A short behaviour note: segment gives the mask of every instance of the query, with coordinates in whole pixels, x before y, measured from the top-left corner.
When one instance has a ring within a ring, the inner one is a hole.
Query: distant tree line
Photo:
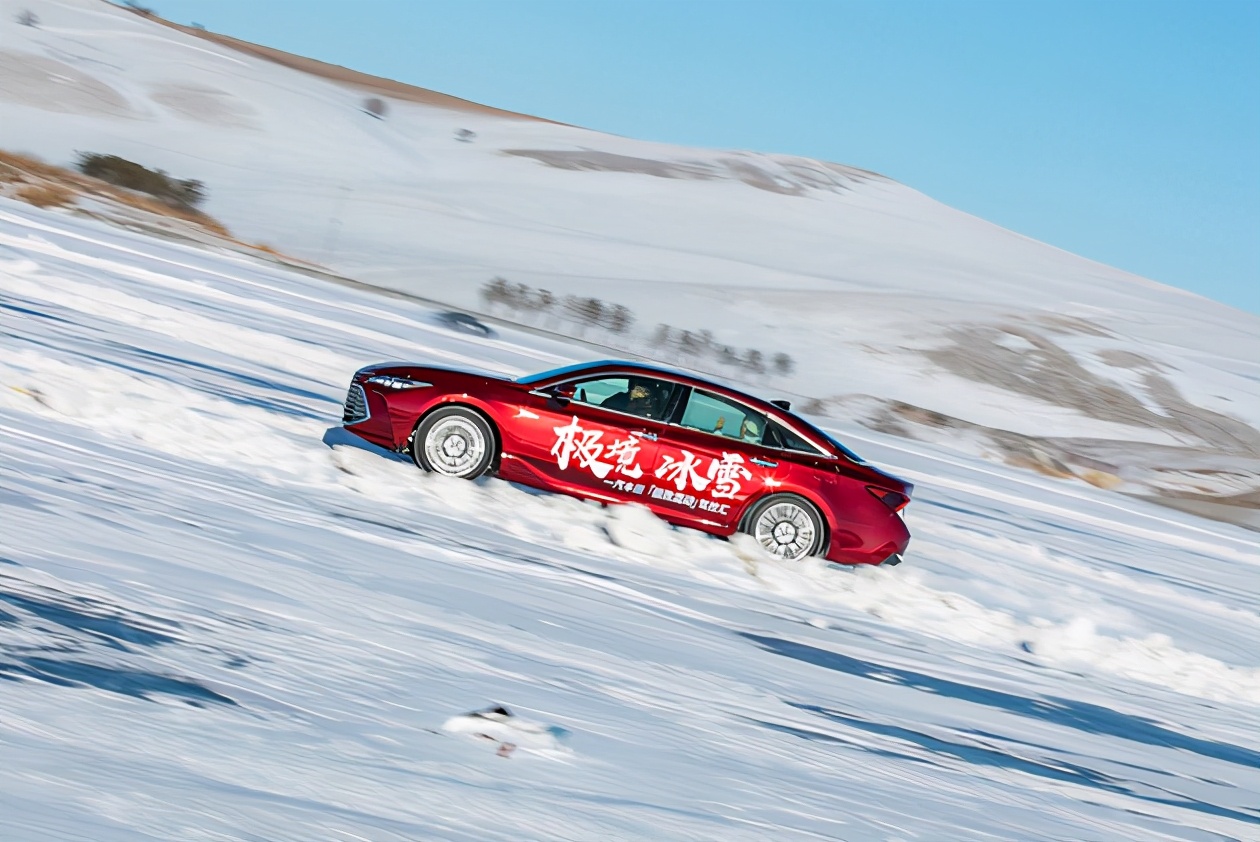
[[[716,342],[711,332],[707,330],[694,331],[677,328],[667,324],[658,324],[653,334],[651,343],[654,348],[671,349],[682,359],[712,359],[722,364],[757,374],[775,373],[781,375],[790,375],[795,369],[795,362],[789,354],[779,352],[768,356],[758,349],[753,348],[739,349],[727,344]]]
[[[597,328],[619,337],[628,336],[637,319],[629,307],[592,297],[571,296],[559,297],[545,289],[536,289],[526,284],[511,282],[497,275],[482,286],[479,294],[489,311],[502,307],[525,319],[549,318],[567,321],[579,325],[579,336],[588,328]],[[685,364],[710,360],[754,374],[772,373],[785,376],[794,373],[795,363],[790,355],[780,352],[768,355],[754,348],[741,349],[717,342],[709,330],[693,331],[659,323],[650,338],[651,356],[670,356]]]
[[[626,334],[635,322],[634,314],[624,305],[605,302],[599,299],[574,296],[559,298],[547,289],[535,289],[526,284],[509,282],[501,277],[495,277],[483,285],[481,292],[482,299],[492,310],[495,305],[503,305],[511,310],[527,314],[549,314],[575,323],[584,327],[596,327],[618,334]]]

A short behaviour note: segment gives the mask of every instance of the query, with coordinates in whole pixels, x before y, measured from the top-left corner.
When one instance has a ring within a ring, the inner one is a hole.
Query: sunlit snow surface
[[[418,306],[4,202],[0,202],[0,830],[2,839],[182,840],[1033,839],[1256,839],[1260,834],[1260,621],[1255,534],[903,441],[838,431],[860,453],[916,482],[911,554],[899,569],[850,571],[762,562],[748,546],[670,529],[637,508],[606,509],[489,480],[471,484],[425,476],[404,460],[355,442],[335,426],[350,373],[365,362],[399,357],[524,373],[582,358],[583,349],[508,331],[489,341],[444,332]],[[488,704],[504,704],[536,729],[505,759],[492,742],[442,726]]]
[[[1205,448],[1189,486],[1233,494],[1256,486],[1248,473],[1243,488],[1222,487],[1219,442],[1165,427],[1143,381],[1154,371],[1174,385],[1184,414],[1219,413],[1260,430],[1260,318],[1067,253],[948,207],[906,186],[862,170],[789,156],[685,147],[614,136],[574,126],[435,107],[388,96],[384,120],[364,111],[367,92],[218,45],[98,0],[0,0],[0,147],[70,166],[80,151],[112,154],[206,184],[206,210],[246,242],[260,242],[358,279],[468,309],[509,311],[477,294],[492,279],[625,305],[638,321],[616,344],[669,362],[676,352],[654,340],[656,324],[712,333],[715,342],[794,359],[793,373],[773,380],[779,396],[824,399],[854,395],[901,401],[992,429],[1044,437],[1076,437]],[[1021,389],[984,381],[985,370],[1011,364],[986,340],[967,344],[956,333],[1020,330],[1098,378],[1085,397],[1029,382]],[[1154,411],[1145,417],[1108,411],[1108,386]],[[766,386],[765,379],[707,358],[685,360]],[[564,308],[544,316],[516,309],[511,316],[557,327]],[[924,355],[945,348],[958,352],[951,365]],[[38,27],[18,23],[26,9],[39,16]],[[1118,366],[1109,354],[1128,355],[1130,367]]]

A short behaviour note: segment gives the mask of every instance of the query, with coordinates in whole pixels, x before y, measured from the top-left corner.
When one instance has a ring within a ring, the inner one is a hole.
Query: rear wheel
[[[474,479],[484,474],[490,467],[494,458],[495,437],[488,421],[478,412],[463,406],[451,406],[438,409],[426,416],[417,429],[412,440],[412,455],[417,464],[425,470],[451,477]]]
[[[792,494],[781,494],[768,497],[756,504],[742,522],[740,530],[753,536],[762,547],[773,556],[793,561],[800,560],[819,553],[824,549],[825,529],[821,515],[816,507],[805,498]]]

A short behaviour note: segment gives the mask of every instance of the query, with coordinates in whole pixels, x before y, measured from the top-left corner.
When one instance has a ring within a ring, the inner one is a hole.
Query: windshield
[[[519,377],[516,382],[527,385],[561,377],[568,374],[580,372],[604,364],[600,362],[584,362]]]

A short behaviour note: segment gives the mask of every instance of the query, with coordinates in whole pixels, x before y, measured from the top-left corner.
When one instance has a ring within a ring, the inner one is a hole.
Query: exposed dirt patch
[[[1260,532],[1260,490],[1248,493],[1226,497],[1215,497],[1208,495],[1180,495],[1151,498],[1156,502],[1209,519],[1227,522]]]
[[[807,412],[846,418],[883,433],[955,447],[971,447],[990,459],[1048,476],[1078,480],[1103,489],[1118,491],[1216,520],[1260,530],[1260,452],[1248,453],[1227,452],[1206,446],[1173,446],[1111,439],[1030,436],[986,427],[910,404],[862,395],[847,395],[809,402]]]
[[[323,78],[360,91],[405,101],[416,102],[452,110],[517,119],[554,123],[549,120],[487,106],[419,87],[349,69],[341,66],[303,57],[213,32],[180,25],[153,15],[140,15],[147,19],[198,38],[299,71]]]
[[[210,125],[243,128],[254,128],[256,111],[250,106],[227,92],[204,86],[192,84],[179,85],[169,84],[155,89],[150,95],[151,99],[185,118]]]
[[[73,203],[76,195],[72,190],[57,184],[26,184],[16,190],[15,197],[34,206],[42,208],[57,207],[62,207]]]
[[[314,264],[287,256],[267,245],[246,243],[233,237],[218,220],[196,209],[168,204],[150,195],[123,188],[69,169],[49,164],[35,157],[0,150],[0,195],[18,199],[40,207],[64,207],[75,213],[157,236],[195,241],[248,254],[263,255],[274,261],[296,269],[307,270],[318,267]]]
[[[58,112],[128,118],[137,116],[123,95],[108,85],[63,62],[27,53],[0,50],[0,98],[31,107]]]
[[[751,153],[733,153],[714,162],[691,160],[662,160],[623,155],[595,150],[563,150],[507,149],[504,154],[530,158],[557,169],[639,174],[662,178],[699,181],[734,180],[755,188],[784,195],[801,196],[812,190],[840,193],[851,189],[854,185],[883,177],[867,171],[814,161],[809,159]]]
[[[1260,431],[1239,420],[1189,402],[1151,360],[1129,351],[1111,351],[1102,359],[1115,367],[1141,372],[1142,399],[1121,386],[1086,369],[1075,357],[1036,326],[1022,323],[995,325],[977,324],[960,326],[948,332],[948,345],[920,352],[931,361],[957,376],[1070,409],[1097,420],[1166,431],[1188,445],[1198,444],[1227,453],[1260,457]],[[1106,336],[1101,327],[1086,325],[1092,336]],[[1052,330],[1062,332],[1064,325],[1055,322]]]

